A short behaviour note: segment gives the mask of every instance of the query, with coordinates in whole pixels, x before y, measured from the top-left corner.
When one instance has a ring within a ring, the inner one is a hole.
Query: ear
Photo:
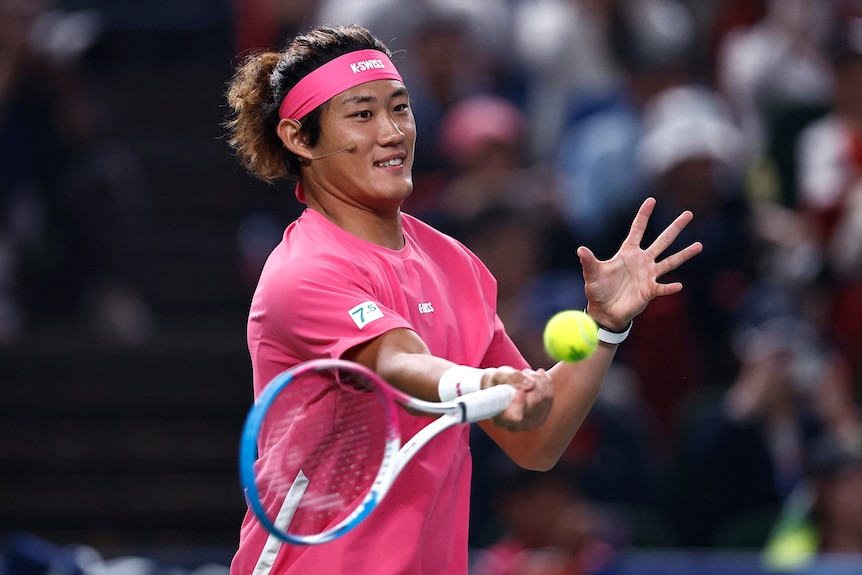
[[[311,154],[308,145],[301,132],[301,125],[298,121],[291,119],[281,119],[278,124],[276,130],[279,137],[287,149],[301,158],[308,158]]]

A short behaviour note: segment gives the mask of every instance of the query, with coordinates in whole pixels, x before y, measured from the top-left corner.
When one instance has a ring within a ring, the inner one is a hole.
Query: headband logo
[[[370,59],[350,64],[350,67],[354,74],[357,73],[373,69],[384,69],[385,65],[381,59]]]

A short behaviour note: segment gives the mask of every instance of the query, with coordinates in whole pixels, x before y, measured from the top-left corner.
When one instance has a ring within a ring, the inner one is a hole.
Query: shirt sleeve
[[[494,335],[480,366],[481,368],[508,366],[518,369],[523,369],[531,367],[506,332],[501,320],[499,316],[495,316],[495,324]]]
[[[366,271],[347,262],[330,262],[325,266],[310,263],[295,265],[289,270],[284,269],[270,275],[267,279],[266,293],[254,302],[251,312],[251,320],[267,324],[266,329],[260,329],[259,333],[266,334],[271,341],[261,341],[260,349],[270,346],[277,356],[287,357],[297,362],[320,357],[341,357],[345,351],[393,329],[411,327],[408,320],[393,310],[378,294],[373,280]]]

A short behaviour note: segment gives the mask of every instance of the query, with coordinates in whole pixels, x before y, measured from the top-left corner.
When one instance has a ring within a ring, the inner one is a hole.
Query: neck
[[[363,206],[354,206],[339,203],[335,209],[308,197],[308,207],[317,211],[336,225],[347,232],[368,242],[384,247],[395,250],[403,248],[405,244],[402,230],[400,209],[382,212],[376,211]]]

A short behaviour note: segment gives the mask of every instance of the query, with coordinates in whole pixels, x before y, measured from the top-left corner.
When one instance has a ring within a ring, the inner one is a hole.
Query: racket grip
[[[506,384],[501,384],[462,396],[453,402],[463,406],[463,423],[470,423],[494,417],[507,408],[514,398],[517,391],[513,386]]]

